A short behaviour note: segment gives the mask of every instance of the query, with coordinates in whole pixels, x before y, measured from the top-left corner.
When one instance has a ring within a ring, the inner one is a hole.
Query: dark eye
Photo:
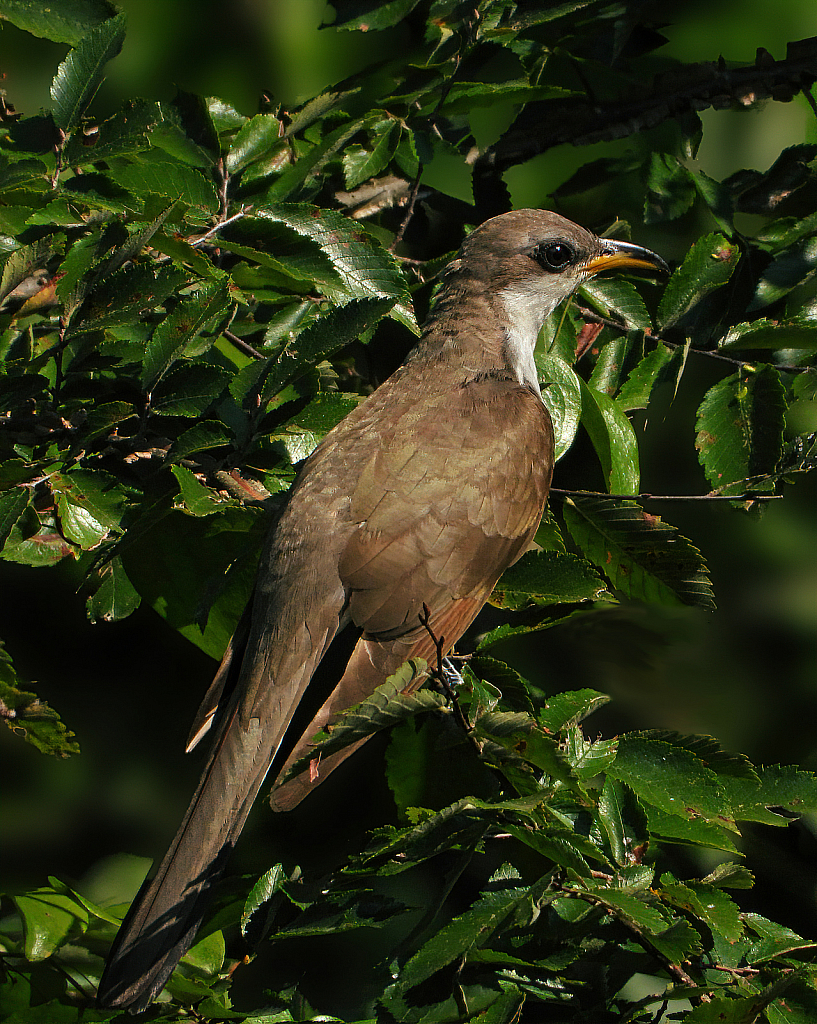
[[[573,262],[575,258],[575,253],[571,246],[563,242],[550,242],[538,245],[531,253],[532,258],[545,270],[557,272],[562,270]]]

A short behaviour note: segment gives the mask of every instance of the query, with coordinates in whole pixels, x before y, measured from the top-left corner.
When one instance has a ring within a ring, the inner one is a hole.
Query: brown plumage
[[[183,823],[154,878],[143,885],[115,941],[98,993],[101,1005],[141,1010],[151,1002],[192,942],[224,865],[273,761],[276,776],[308,750],[311,737],[338,712],[364,699],[409,657],[433,658],[432,640],[419,620],[424,604],[430,609],[430,628],[449,650],[471,623],[501,575],[529,547],[545,505],[553,467],[553,432],[536,377],[532,351],[545,317],[585,278],[612,267],[664,268],[659,258],[636,246],[603,240],[551,212],[517,211],[490,220],[472,233],[446,271],[435,308],[406,363],[326,437],[306,463],[264,546],[253,596],[195,724],[192,746],[213,723],[215,735],[209,759]],[[287,732],[318,664],[337,632],[356,628],[361,635],[337,684],[295,737]],[[283,784],[272,796],[279,810],[295,806],[317,782],[304,773]],[[320,780],[350,753],[348,749],[321,762]]]

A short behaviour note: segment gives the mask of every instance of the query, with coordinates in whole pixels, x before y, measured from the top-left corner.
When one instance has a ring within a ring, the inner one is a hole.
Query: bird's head
[[[557,304],[587,279],[609,270],[633,270],[645,272],[668,272],[668,267],[661,257],[647,249],[628,242],[602,238],[559,215],[548,211],[520,210],[497,216],[485,222],[466,238],[456,259],[448,268],[454,272],[465,268],[469,274],[484,280],[494,294],[502,294],[507,302],[534,307],[542,322]]]

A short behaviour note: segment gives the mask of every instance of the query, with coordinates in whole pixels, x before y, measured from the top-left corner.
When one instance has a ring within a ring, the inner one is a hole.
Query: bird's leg
[[[450,659],[443,655],[445,636],[436,637],[430,625],[430,610],[424,602],[422,611],[419,616],[420,623],[425,628],[435,647],[437,664],[431,671],[431,676],[441,687],[452,709],[456,720],[466,734],[470,733],[473,727],[466,718],[459,704],[454,687],[463,683],[463,678]]]

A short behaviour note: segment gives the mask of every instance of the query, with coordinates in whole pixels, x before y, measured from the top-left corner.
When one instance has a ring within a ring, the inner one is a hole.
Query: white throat
[[[507,324],[504,349],[509,366],[519,383],[528,386],[541,397],[537,371],[534,359],[534,351],[539,333],[550,310],[543,306],[541,290],[534,288],[526,288],[522,286],[510,286],[499,292],[499,297],[507,318]]]

